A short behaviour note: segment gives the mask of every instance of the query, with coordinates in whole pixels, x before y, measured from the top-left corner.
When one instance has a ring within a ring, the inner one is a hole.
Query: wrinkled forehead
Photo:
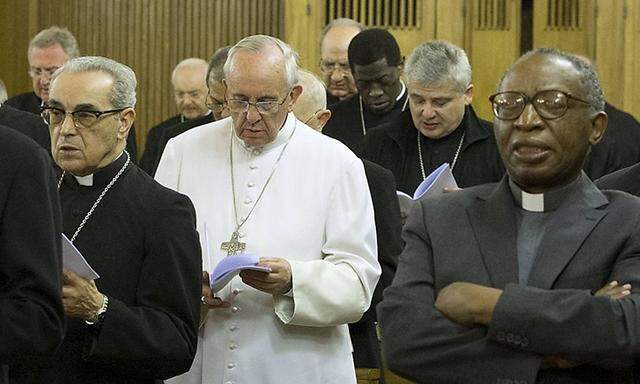
[[[564,91],[576,95],[583,95],[585,91],[581,81],[581,77],[579,72],[571,62],[561,57],[539,54],[524,58],[515,63],[512,67],[505,75],[501,82],[499,92],[512,91],[519,92],[531,95],[542,90],[554,89]]]
[[[107,107],[111,105],[110,98],[114,81],[110,74],[98,71],[89,71],[87,72],[62,72],[51,82],[49,103],[54,106],[60,106],[69,109],[74,108],[79,105],[90,105],[98,107]]]
[[[361,80],[376,79],[388,74],[393,73],[396,68],[396,66],[389,65],[386,57],[384,57],[366,65],[355,64],[353,69],[354,75],[358,77]]]
[[[229,89],[243,88],[249,86],[264,86],[270,88],[282,89],[287,88],[287,82],[285,64],[285,59],[281,52],[276,49],[267,49],[262,52],[255,52],[247,50],[239,50],[231,59],[229,73],[225,80]]]

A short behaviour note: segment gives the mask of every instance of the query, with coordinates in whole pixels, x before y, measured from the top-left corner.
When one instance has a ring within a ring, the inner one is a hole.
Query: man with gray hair
[[[163,149],[162,138],[166,131],[172,127],[183,122],[207,116],[211,122],[211,112],[206,104],[207,94],[206,78],[207,70],[207,62],[199,58],[188,58],[178,63],[173,70],[171,78],[175,102],[178,110],[178,114],[152,127],[148,132],[146,140],[145,149],[140,161],[141,168],[153,176]]]
[[[42,103],[48,101],[50,83],[53,73],[67,61],[80,55],[77,41],[73,34],[66,28],[62,28],[57,26],[53,26],[39,32],[30,42],[27,50],[29,67],[28,73],[32,81],[33,91],[17,95],[7,100],[7,104],[15,108],[39,115]]]
[[[223,83],[224,76],[223,69],[224,64],[227,58],[228,52],[231,46],[227,46],[217,49],[210,60],[207,72],[207,87],[208,89],[206,101],[207,107],[211,110],[211,114],[205,115],[192,120],[188,120],[168,128],[162,135],[158,143],[157,157],[153,166],[146,170],[150,175],[154,176],[162,154],[169,140],[195,127],[209,123],[229,116],[229,112],[224,102],[224,97],[225,87]]]
[[[419,383],[564,383],[638,383],[639,376],[633,362],[640,352],[640,296],[636,288],[640,285],[640,200],[625,193],[598,189],[581,169],[590,147],[601,139],[608,123],[601,88],[593,68],[573,56],[547,47],[526,53],[507,70],[491,98],[497,144],[508,174],[498,183],[471,187],[457,192],[420,200],[405,226],[403,236],[406,242],[392,286],[387,289],[378,310],[386,358],[392,370]]]
[[[69,60],[80,56],[78,44],[74,35],[66,28],[53,26],[39,32],[30,42],[27,50],[29,67],[28,73],[32,81],[33,91],[17,95],[7,100],[5,105],[37,115],[41,115],[41,108],[48,99],[51,79],[54,72]],[[135,161],[137,153],[135,129],[131,129],[127,139],[127,149]]]
[[[323,28],[320,39],[320,67],[326,87],[327,103],[328,106],[350,97],[357,93],[355,83],[348,60],[348,48],[352,38],[363,30],[363,26],[355,20],[344,18],[339,18],[331,21]]]
[[[125,151],[125,141],[135,117],[136,77],[129,67],[104,57],[81,57],[69,61],[53,74],[50,95],[43,109],[51,131],[53,158],[62,171],[58,184],[62,209],[63,232],[100,277],[83,275],[65,268],[63,274],[62,300],[68,324],[63,344],[53,359],[37,363],[34,370],[26,360],[24,374],[36,379],[30,382],[65,383],[153,383],[188,370],[196,351],[200,288],[200,250],[195,225],[195,213],[189,199],[161,186],[134,164],[129,153]]]
[[[303,89],[297,83],[297,55],[287,44],[273,37],[258,35],[244,38],[231,49],[224,68],[226,90],[225,97],[231,117],[195,128],[169,141],[157,170],[156,179],[165,185],[189,196],[195,204],[199,229],[205,250],[202,296],[203,315],[198,354],[189,373],[174,379],[170,383],[203,383],[343,384],[356,382],[347,323],[357,321],[369,306],[381,270],[376,257],[376,240],[373,209],[362,164],[345,146],[314,131],[290,113]],[[245,270],[222,286],[208,274],[223,260],[229,262],[242,260],[258,270]]]
[[[460,48],[442,40],[422,43],[410,55],[405,65],[405,74],[409,96],[409,108],[391,121],[369,132],[365,137],[364,157],[383,166],[394,173],[399,190],[411,195],[426,177],[443,163],[449,163],[458,184],[462,187],[497,181],[503,176],[504,169],[497,150],[490,123],[477,117],[471,105],[473,90],[470,65],[465,52]]]

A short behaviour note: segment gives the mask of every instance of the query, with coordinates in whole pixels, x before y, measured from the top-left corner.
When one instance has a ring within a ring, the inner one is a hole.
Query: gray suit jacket
[[[547,230],[526,287],[517,285],[518,280],[516,207],[506,177],[499,183],[474,187],[432,199],[423,200],[410,215],[403,234],[406,246],[401,256],[393,284],[384,293],[384,299],[377,309],[382,328],[384,349],[390,368],[403,376],[422,383],[619,383],[632,382],[631,357],[640,351],[640,295],[635,291],[628,297],[618,301],[592,296],[591,292],[612,280],[631,284],[635,290],[640,289],[640,199],[614,191],[600,192],[595,188],[579,197],[584,203],[578,212],[568,213],[562,205]],[[504,289],[489,327],[466,327],[458,325],[442,315],[434,306],[435,299],[442,288],[456,281],[463,281]],[[543,356],[559,356],[581,363],[577,368],[563,370],[540,370]]]

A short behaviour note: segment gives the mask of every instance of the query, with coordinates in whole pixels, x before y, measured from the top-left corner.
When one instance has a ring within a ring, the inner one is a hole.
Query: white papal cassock
[[[231,308],[209,310],[206,322],[200,332],[198,351],[190,372],[173,379],[169,383],[254,384],[345,384],[356,383],[347,323],[358,320],[368,307],[381,270],[377,260],[374,214],[362,162],[341,143],[316,132],[289,114],[276,139],[259,150],[246,148],[233,132],[231,117],[195,128],[170,141],[165,149],[155,178],[164,185],[189,196],[196,207],[199,233],[205,250],[203,230],[206,224],[212,266],[225,256],[219,245],[229,239],[235,227],[231,184],[229,150],[233,146],[236,203],[239,221],[248,215],[290,134],[295,131],[264,194],[240,231],[240,241],[247,243],[247,252],[261,256],[286,258],[291,265],[293,280],[292,296],[266,294],[246,285],[237,277],[217,295],[232,303]]]

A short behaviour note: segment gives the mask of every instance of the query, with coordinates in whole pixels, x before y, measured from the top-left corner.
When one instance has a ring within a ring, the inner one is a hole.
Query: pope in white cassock
[[[156,174],[158,182],[189,196],[196,207],[198,226],[205,249],[203,264],[209,272],[223,257],[231,257],[238,248],[261,257],[259,264],[270,268],[272,272],[244,271],[214,297],[208,286],[208,275],[203,273],[203,320],[196,359],[188,373],[173,379],[168,383],[348,384],[356,382],[347,323],[357,321],[368,307],[381,270],[377,261],[374,214],[362,162],[342,144],[316,132],[289,113],[303,88],[296,84],[297,71],[296,54],[288,45],[273,37],[257,35],[245,38],[232,48],[224,68],[227,104],[232,117],[195,128],[171,140],[165,149]]]

